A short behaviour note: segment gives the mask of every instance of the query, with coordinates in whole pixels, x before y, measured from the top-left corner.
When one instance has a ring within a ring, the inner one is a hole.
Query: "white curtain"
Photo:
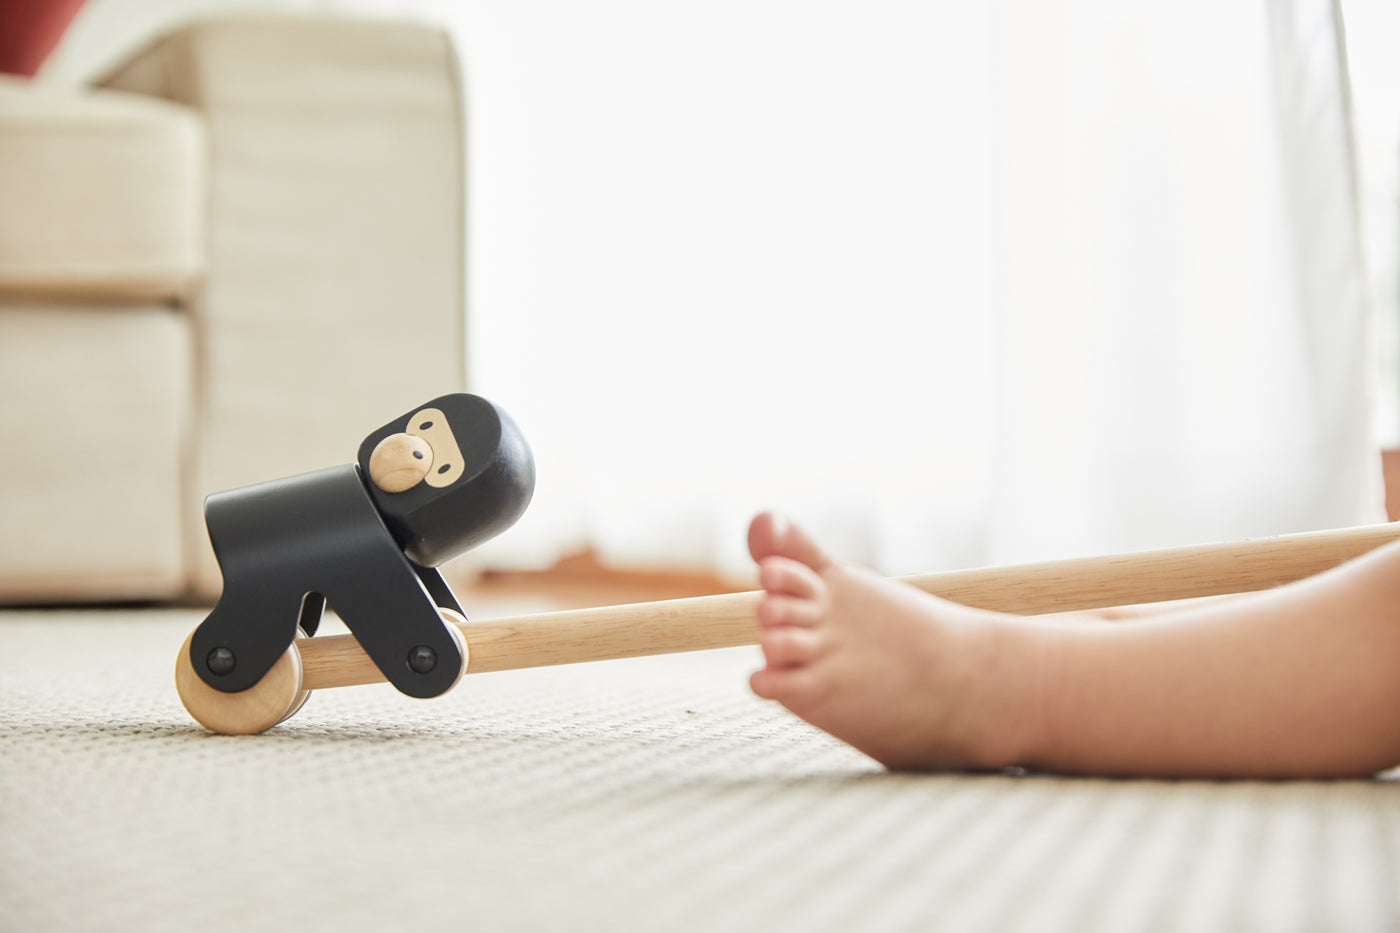
[[[612,562],[744,569],[743,526],[757,508],[779,506],[811,524],[847,556],[872,564],[980,561],[994,430],[992,371],[992,266],[984,13],[973,5],[894,2],[825,4],[740,0],[685,6],[611,0],[586,4],[536,0],[491,8],[491,26],[462,29],[473,90],[473,386],[516,413],[537,452],[540,485],[531,511],[486,557],[546,564],[563,548],[591,544]]]
[[[1369,404],[1372,369],[1337,12],[1326,0],[1231,4],[1137,0],[995,0],[985,6],[893,0],[856,4],[750,0],[689,7],[614,0],[580,3],[476,3],[460,17],[473,101],[473,386],[516,413],[539,455],[539,494],[527,517],[482,557],[490,562],[540,565],[587,543],[615,564],[705,566],[743,573],[743,525],[757,508],[780,507],[816,529],[840,555],[894,573],[1333,527],[1383,519]]]
[[[1340,16],[1332,0],[990,0],[986,2],[717,0],[701,5],[622,0],[288,0],[285,6],[419,13],[455,30],[469,83],[471,387],[513,412],[537,452],[539,491],[524,519],[475,558],[495,566],[546,566],[566,551],[592,545],[609,563],[747,571],[742,532],[753,511],[777,506],[813,528],[838,555],[894,574],[1350,525],[1384,518],[1370,414],[1373,363],[1355,196]],[[131,7],[190,15],[240,3],[124,0],[94,0],[91,36],[134,25]]]
[[[999,4],[993,27],[996,137],[1001,393],[992,547],[997,560],[1263,534],[1381,520],[1376,451],[1370,435],[1371,350],[1335,8],[1325,0],[1279,0],[1266,4],[1109,2]]]

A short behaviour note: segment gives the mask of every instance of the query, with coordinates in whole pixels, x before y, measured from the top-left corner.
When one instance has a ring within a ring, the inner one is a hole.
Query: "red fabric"
[[[85,0],[0,0],[0,72],[33,77],[56,46]]]

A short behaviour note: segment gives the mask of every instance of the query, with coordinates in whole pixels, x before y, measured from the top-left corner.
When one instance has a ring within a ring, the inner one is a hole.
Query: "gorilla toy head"
[[[532,454],[517,427],[506,413],[482,397],[459,393],[439,397],[370,434],[359,447],[357,462],[367,488],[388,529],[409,558],[421,566],[435,567],[495,536],[515,522],[528,506],[534,487],[535,472]]]

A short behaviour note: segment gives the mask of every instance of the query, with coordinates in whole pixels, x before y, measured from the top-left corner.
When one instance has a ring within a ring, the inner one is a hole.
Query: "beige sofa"
[[[202,499],[210,492],[351,461],[361,438],[380,423],[435,395],[464,389],[464,171],[461,84],[452,45],[441,31],[414,24],[332,18],[242,17],[187,25],[135,54],[89,92],[60,91],[9,77],[0,85],[0,602],[156,600],[217,594],[219,579],[202,523]]]

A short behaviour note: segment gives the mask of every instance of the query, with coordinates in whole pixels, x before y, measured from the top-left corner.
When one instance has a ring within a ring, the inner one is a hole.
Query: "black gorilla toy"
[[[256,685],[291,643],[299,628],[311,636],[328,601],[387,679],[403,692],[416,697],[436,697],[457,682],[466,661],[438,608],[462,609],[435,567],[504,531],[520,517],[532,497],[535,475],[532,454],[513,421],[497,406],[478,396],[455,394],[439,397],[373,432],[360,446],[356,463],[213,494],[205,502],[206,525],[224,577],[223,596],[192,636],[189,661],[205,684],[228,693]]]

